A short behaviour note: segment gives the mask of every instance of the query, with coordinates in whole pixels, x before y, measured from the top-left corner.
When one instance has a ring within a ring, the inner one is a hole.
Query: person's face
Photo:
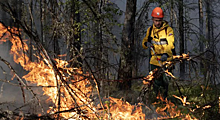
[[[152,18],[154,26],[157,28],[160,28],[162,25],[163,18]]]

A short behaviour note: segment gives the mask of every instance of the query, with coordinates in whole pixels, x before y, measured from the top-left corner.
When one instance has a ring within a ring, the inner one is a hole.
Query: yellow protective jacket
[[[173,56],[172,50],[174,49],[174,35],[173,30],[168,24],[166,21],[163,21],[163,23],[162,27],[158,29],[153,25],[152,27],[153,27],[150,34],[150,26],[148,29],[145,37],[142,42],[142,47],[145,49],[149,48],[143,43],[148,42],[149,42],[148,39],[149,33],[151,38],[152,37],[151,43],[153,44],[154,50],[156,54],[157,55],[155,55],[152,50],[151,53],[152,56],[150,60],[150,64],[156,65],[157,66],[161,66],[158,61],[157,58],[160,59],[162,54],[165,53],[167,53],[168,57],[167,61],[172,60]]]

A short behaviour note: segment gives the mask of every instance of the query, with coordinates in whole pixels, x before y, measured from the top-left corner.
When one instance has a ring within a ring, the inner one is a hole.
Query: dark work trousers
[[[168,90],[169,80],[170,78],[165,75],[167,74],[163,73],[157,80],[156,78],[154,82],[153,83],[153,90],[155,93],[157,97],[159,93],[163,96],[163,99],[167,98],[168,94]],[[155,69],[155,68],[159,68],[161,67],[157,66],[151,64],[151,71]]]

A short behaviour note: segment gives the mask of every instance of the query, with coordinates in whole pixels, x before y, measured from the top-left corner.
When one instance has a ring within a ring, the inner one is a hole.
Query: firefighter
[[[169,23],[163,20],[164,16],[163,10],[159,7],[156,7],[152,12],[151,16],[152,16],[153,25],[147,29],[147,33],[142,42],[142,47],[145,49],[149,48],[146,46],[149,44],[153,46],[153,50],[151,50],[150,67],[151,68],[150,70],[161,67],[162,64],[166,61],[167,61],[171,60],[173,55],[175,54],[174,45],[174,36],[173,29],[167,24]],[[168,94],[168,83],[169,79],[164,73],[160,78],[155,80],[153,84],[153,90],[156,94],[157,96],[159,93],[164,97],[162,98],[166,98]]]

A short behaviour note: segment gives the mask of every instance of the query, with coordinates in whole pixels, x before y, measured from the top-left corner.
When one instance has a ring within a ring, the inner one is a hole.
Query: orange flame
[[[151,81],[155,78],[154,75],[155,73],[158,69],[157,68],[155,69],[151,71],[150,71],[148,76],[143,78],[144,80],[143,79],[143,84],[146,85],[150,84]],[[146,80],[147,80],[147,81],[146,82]]]
[[[173,59],[181,59],[179,58],[185,59],[189,59],[189,54],[182,53],[184,54],[180,55],[175,55],[174,54]]]
[[[168,69],[164,72],[173,78],[175,79],[176,78],[172,73],[168,71]]]
[[[186,101],[187,96],[186,98],[185,96],[182,98],[175,95],[173,95],[174,97],[180,100],[181,100],[181,101],[184,107],[185,106],[188,104],[189,106],[190,103]]]
[[[180,118],[186,120],[198,120],[198,119],[194,117],[189,114],[183,115],[185,114],[181,113],[180,109],[178,109],[176,105],[170,101],[168,101],[166,97],[165,101],[161,95],[160,96],[159,94],[158,99],[160,99],[164,107],[158,107],[156,110],[157,113],[164,116],[160,117],[157,118],[159,119],[165,119],[176,118]],[[172,95],[176,98],[180,99],[182,101],[183,105],[184,106],[190,104],[190,103],[186,101],[186,97],[184,97],[182,98],[174,95]],[[203,108],[208,108],[212,106],[206,106]],[[155,105],[160,103],[154,103]]]
[[[74,75],[74,79],[69,78],[64,75],[63,71],[58,71],[62,74],[60,75],[62,76],[56,75],[53,68],[46,59],[40,60],[37,62],[32,62],[26,54],[28,50],[28,45],[24,42],[17,36],[15,35],[11,35],[7,30],[1,23],[0,26],[0,36],[2,40],[2,41],[6,41],[8,37],[12,44],[11,50],[11,54],[13,54],[14,60],[16,63],[21,65],[24,69],[25,70],[30,72],[28,74],[23,76],[23,78],[31,83],[37,84],[37,86],[52,86],[50,87],[43,87],[44,95],[45,95],[49,96],[51,101],[57,106],[55,107],[50,107],[49,113],[54,113],[58,112],[59,107],[59,111],[63,111],[68,110],[75,108],[86,109],[87,113],[94,113],[95,108],[94,107],[91,99],[89,98],[91,94],[92,88],[91,86],[87,86],[91,84],[90,83],[88,79],[85,78],[89,76],[88,74],[83,74],[82,71],[79,69],[67,68],[68,63],[65,61],[56,59],[57,65],[56,63],[57,68],[62,68],[66,70],[68,74],[68,76],[73,75]],[[76,110],[77,109],[75,109],[70,112],[65,112],[60,114],[66,118],[70,118],[73,116],[77,116],[78,114]],[[17,34],[21,31],[15,28],[7,28],[10,29],[12,33]],[[64,81],[62,81],[60,77],[63,77]],[[83,108],[83,105],[87,105],[85,106]],[[74,73],[75,74],[70,74],[70,73]],[[75,83],[76,84],[71,84],[71,83]],[[37,58],[41,58],[39,57],[37,56]],[[82,74],[85,76],[81,76]]]
[[[125,101],[120,100],[120,99],[109,97],[110,105],[110,109],[109,107],[110,113],[112,118],[114,118],[114,120],[145,120],[145,114],[142,113],[142,109],[141,104],[139,104],[136,106],[132,105]],[[108,119],[106,115],[105,119]],[[135,111],[133,110],[136,109]]]
[[[163,115],[163,117],[159,117],[159,119],[163,119],[174,118],[179,117],[181,114],[180,110],[177,109],[177,105],[176,107],[175,104],[170,101],[166,100],[168,99],[162,99],[164,98],[160,95],[159,94],[158,99],[160,99],[162,103],[164,103],[165,106],[163,107],[158,107],[156,110],[157,113],[161,115]],[[160,104],[158,103],[153,103],[156,104]]]

